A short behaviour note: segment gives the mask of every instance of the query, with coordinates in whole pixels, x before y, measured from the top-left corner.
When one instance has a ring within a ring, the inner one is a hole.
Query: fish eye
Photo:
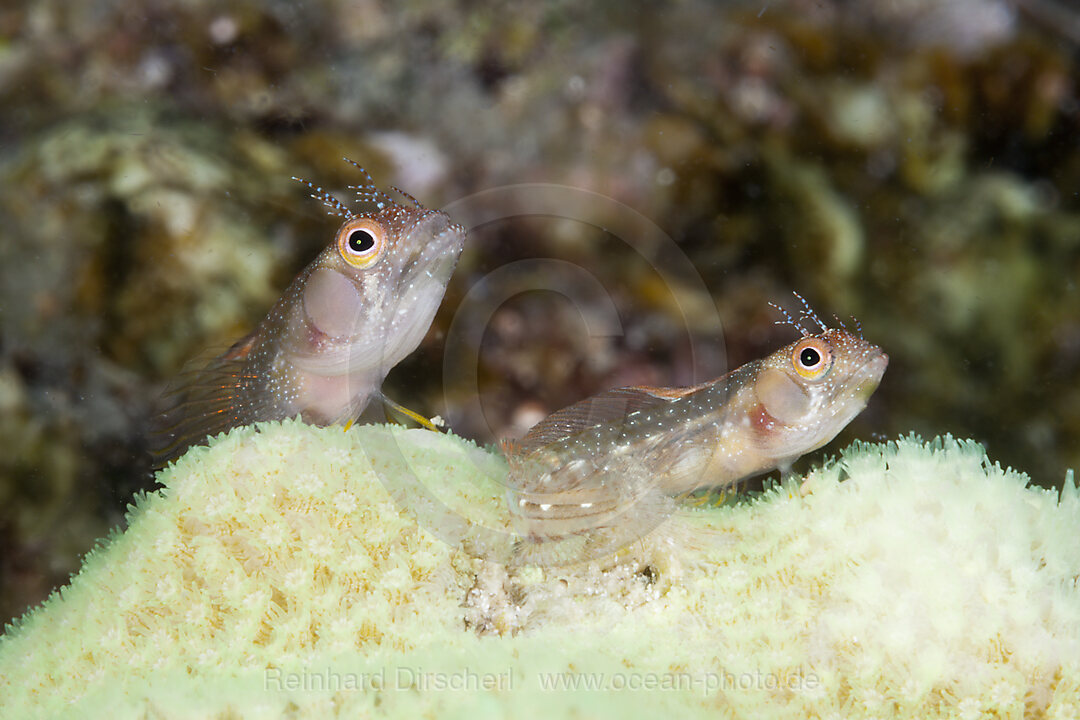
[[[357,254],[362,254],[371,250],[375,244],[375,239],[371,232],[365,229],[356,229],[351,232],[348,238],[348,245],[350,252]]]
[[[808,379],[817,379],[823,377],[831,366],[833,357],[830,347],[822,340],[818,338],[806,338],[795,345],[791,355],[792,364],[796,372],[802,377]]]
[[[339,253],[348,264],[357,268],[365,268],[373,264],[382,256],[386,243],[386,233],[382,226],[373,220],[366,218],[356,218],[345,223],[338,231],[336,239]]]

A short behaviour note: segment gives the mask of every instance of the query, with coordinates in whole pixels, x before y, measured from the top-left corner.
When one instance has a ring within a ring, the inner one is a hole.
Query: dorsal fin
[[[703,385],[683,388],[670,388],[646,386],[636,386],[617,388],[600,393],[555,412],[532,427],[526,435],[514,448],[516,453],[527,453],[592,427],[617,422],[633,413],[661,406],[701,389]]]
[[[258,328],[238,340],[217,359],[225,361],[234,360],[242,360],[246,359],[254,345],[258,337]]]

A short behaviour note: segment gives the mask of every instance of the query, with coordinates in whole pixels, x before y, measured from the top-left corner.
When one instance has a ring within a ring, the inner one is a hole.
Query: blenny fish
[[[778,468],[787,469],[796,458],[829,443],[864,407],[887,369],[888,357],[881,348],[842,328],[828,328],[797,293],[804,308],[796,320],[779,306],[775,306],[801,335],[798,341],[709,382],[690,387],[626,387],[609,390],[556,412],[533,427],[521,441],[502,443],[509,465],[507,499],[530,562],[569,562],[618,549],[648,532],[675,508],[673,499],[703,488],[729,488],[742,479]],[[578,541],[552,554],[542,544],[572,538]],[[809,317],[818,326],[814,333],[802,323]]]
[[[375,398],[388,371],[416,348],[428,330],[465,242],[465,228],[452,222],[444,212],[427,209],[409,194],[392,187],[404,204],[376,187],[364,168],[346,159],[363,173],[364,184],[348,187],[369,210],[357,213],[320,187],[298,178],[330,211],[344,219],[330,243],[295,279],[256,328],[204,368],[191,373],[168,395],[173,405],[155,422],[155,464],[161,467],[191,445],[236,426],[297,416],[314,425],[349,423]]]

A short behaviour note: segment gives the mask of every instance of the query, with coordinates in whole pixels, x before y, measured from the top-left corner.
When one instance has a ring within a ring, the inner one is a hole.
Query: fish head
[[[830,328],[816,334],[807,333],[799,340],[777,351],[763,360],[754,381],[754,393],[758,404],[752,415],[759,441],[766,446],[773,457],[792,459],[827,444],[865,407],[869,398],[880,383],[888,363],[888,357],[881,348],[843,329]]]
[[[345,218],[331,242],[295,283],[299,319],[292,334],[290,360],[305,371],[325,375],[367,376],[378,382],[421,342],[433,319],[464,244],[466,230],[440,211],[428,209],[404,193],[410,204],[403,204],[370,185],[354,187],[362,198],[376,203],[373,211],[353,214],[339,205]]]
[[[320,426],[354,420],[378,390],[388,371],[420,343],[436,312],[465,240],[465,230],[441,212],[429,209],[399,190],[400,199],[375,187],[369,175],[358,166],[367,182],[351,187],[371,210],[358,213],[314,184],[301,180],[325,206],[344,219],[330,243],[295,279],[257,328],[197,373],[193,373],[174,389],[168,406],[155,422],[154,461],[159,467],[209,435],[252,422],[300,416],[306,421]]]

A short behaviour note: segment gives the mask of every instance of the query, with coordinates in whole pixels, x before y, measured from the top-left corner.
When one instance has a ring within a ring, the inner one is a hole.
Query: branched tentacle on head
[[[395,186],[390,186],[390,188],[409,201],[418,209],[422,209],[424,207],[415,197],[399,188]]]
[[[805,299],[799,294],[793,291],[794,296],[802,303],[804,309],[800,314],[800,320],[803,318],[808,318],[818,325],[822,333],[829,329],[823,322]]]
[[[321,187],[299,177],[293,176],[292,179],[303,184],[313,191],[310,196],[314,199],[318,200],[324,204],[329,210],[333,214],[340,216],[348,220],[353,218],[353,213],[339,200]]]
[[[825,332],[828,328],[804,298],[798,293],[793,291],[793,295],[799,300],[803,307],[796,320],[787,310],[775,303],[769,302],[768,304],[777,310],[784,316],[784,320],[777,321],[773,324],[784,325],[789,325],[799,331],[802,336],[808,336],[812,334],[811,330],[806,327],[803,323],[804,318],[812,321],[819,327],[821,332]]]
[[[774,324],[781,325],[789,325],[797,330],[804,336],[808,334],[806,330],[794,320],[787,310],[776,303],[772,302],[767,303],[783,315],[785,319],[783,320],[774,321]]]
[[[348,186],[348,189],[355,191],[357,199],[362,202],[370,202],[375,204],[378,209],[382,210],[388,205],[396,204],[393,198],[376,186],[372,178],[366,169],[356,162],[348,158],[343,158],[343,160],[357,168],[363,176],[365,181],[364,184]]]
[[[853,323],[857,335],[860,339],[864,339],[860,321],[854,316],[849,316],[849,318]],[[835,313],[833,316],[835,321],[841,329],[848,331],[848,327]]]
[[[365,168],[356,162],[348,158],[342,158],[348,163],[352,165],[360,171],[364,179],[363,184],[347,186],[347,189],[355,191],[358,202],[374,204],[379,211],[389,208],[400,207],[399,203],[390,195],[376,186],[373,179]],[[312,190],[311,197],[321,202],[329,209],[330,213],[342,217],[347,220],[353,219],[356,215],[341,201],[329,192],[309,181],[295,176],[291,178]],[[423,209],[422,205],[415,197],[395,187],[390,188],[395,191],[410,202],[417,209]]]

